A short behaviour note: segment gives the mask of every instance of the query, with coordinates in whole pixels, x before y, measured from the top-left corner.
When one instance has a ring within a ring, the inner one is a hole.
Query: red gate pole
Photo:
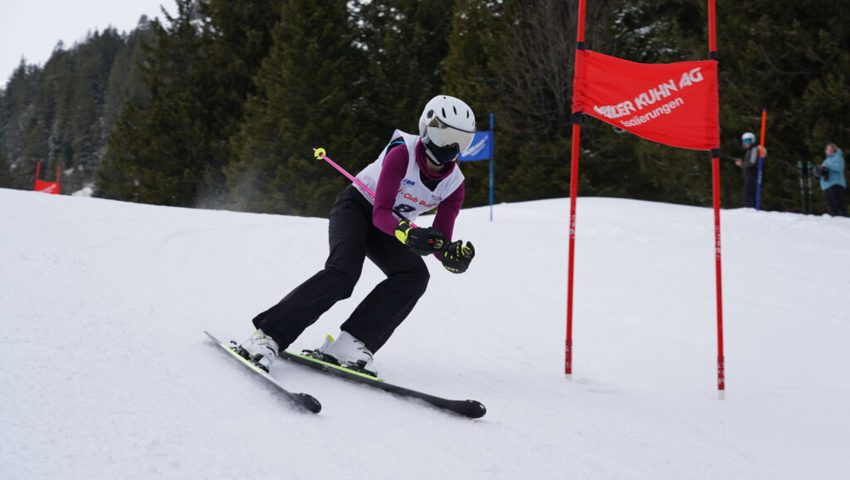
[[[578,188],[578,173],[580,149],[580,143],[581,125],[575,122],[572,126],[571,174],[570,197],[570,211],[569,244],[567,302],[567,318],[565,352],[565,374],[569,376],[572,372],[573,336],[572,338],[573,315],[574,267],[575,249],[576,215],[576,200]]]
[[[37,188],[39,177],[40,179],[40,171],[41,167],[40,164],[40,160],[38,160],[37,163],[36,167],[35,176],[34,189]]]
[[[720,183],[720,166],[719,157],[714,156],[712,160],[714,224],[715,230],[715,262],[716,284],[716,304],[717,326],[717,383],[718,391],[722,394],[725,390],[725,371],[723,337],[722,283],[720,209],[721,202]]]
[[[565,345],[565,373],[569,378],[572,374],[572,364],[573,342],[572,332],[573,320],[574,263],[575,252],[576,214],[577,201],[581,131],[580,118],[580,112],[574,112],[572,130],[572,138],[570,180],[570,217],[567,298],[566,336]],[[584,49],[586,0],[580,0],[578,5],[577,38],[576,56],[574,69],[578,67],[578,53]],[[573,82],[573,95],[575,95],[576,86]]]
[[[722,277],[720,211],[721,202],[720,181],[720,151],[719,147],[712,151],[712,171],[714,222],[715,248],[716,298],[717,333],[717,386],[721,399],[725,392],[725,365],[723,339]],[[709,58],[718,60],[716,40],[716,0],[708,0]]]

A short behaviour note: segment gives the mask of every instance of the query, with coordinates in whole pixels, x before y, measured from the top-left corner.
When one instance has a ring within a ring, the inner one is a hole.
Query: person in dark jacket
[[[844,172],[845,168],[845,160],[842,151],[833,143],[828,143],[825,148],[826,159],[814,170],[816,176],[820,177],[820,186],[824,193],[830,216],[848,216],[847,207],[844,197],[846,186],[846,181]]]
[[[744,152],[742,158],[736,159],[735,164],[741,168],[744,176],[743,193],[745,207],[756,208],[756,199],[758,184],[758,160],[760,155],[763,160],[767,157],[767,150],[760,147],[756,144],[756,135],[750,132],[747,132],[742,135],[741,141]],[[758,151],[761,150],[761,156]]]

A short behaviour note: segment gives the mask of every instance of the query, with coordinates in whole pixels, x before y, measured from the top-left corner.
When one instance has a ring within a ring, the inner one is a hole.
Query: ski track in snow
[[[327,252],[326,219],[170,208],[0,189],[0,339],[0,477],[7,479],[151,479],[246,478],[258,474],[290,479],[568,478],[573,479],[840,479],[850,473],[850,365],[850,220],[732,209],[722,215],[727,389],[726,400],[717,399],[712,214],[710,209],[609,198],[580,198],[578,211],[573,380],[563,377],[568,201],[561,199],[497,206],[492,224],[487,207],[463,210],[455,236],[474,241],[478,255],[466,275],[452,275],[428,258],[432,278],[427,294],[376,358],[383,377],[397,384],[456,399],[477,398],[489,408],[485,418],[472,421],[282,362],[271,373],[290,390],[309,392],[324,404],[320,415],[299,412],[220,352],[202,335],[205,329],[224,339],[242,340],[251,333],[250,319],[322,267]],[[315,347],[326,333],[332,333],[382,276],[368,261],[353,297],[336,305],[296,341],[291,350]]]

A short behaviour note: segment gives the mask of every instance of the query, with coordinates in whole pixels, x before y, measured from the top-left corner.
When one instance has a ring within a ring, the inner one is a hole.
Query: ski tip
[[[463,415],[470,418],[480,418],[484,416],[487,412],[486,407],[482,403],[475,400],[465,400],[465,407],[461,413]]]
[[[204,330],[204,334],[208,337],[208,339],[215,343],[221,343],[221,341],[207,330]]]

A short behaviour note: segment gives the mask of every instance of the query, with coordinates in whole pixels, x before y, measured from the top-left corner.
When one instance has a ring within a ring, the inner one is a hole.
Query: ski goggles
[[[475,132],[462,129],[451,125],[441,120],[436,115],[427,122],[427,140],[434,146],[441,148],[449,148],[452,144],[456,146],[458,153],[465,151],[471,143]]]

